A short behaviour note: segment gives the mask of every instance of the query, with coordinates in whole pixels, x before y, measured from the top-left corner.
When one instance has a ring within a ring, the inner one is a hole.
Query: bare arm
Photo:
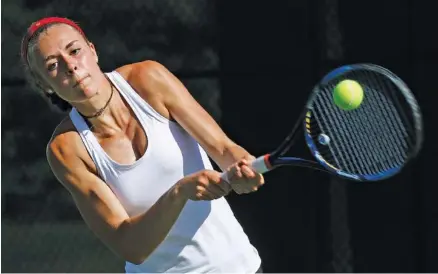
[[[229,139],[216,122],[192,96],[180,81],[162,65],[156,62],[150,61],[146,61],[136,65],[136,67],[133,71],[134,77],[133,82],[137,89],[147,97],[161,97],[157,101],[162,102],[163,106],[155,106],[165,116],[174,118],[187,132],[193,136],[209,155],[217,164],[223,170],[243,158],[253,158],[246,150]]]
[[[90,171],[90,167],[77,154],[77,149],[72,149],[71,139],[68,146],[62,135],[49,145],[47,151],[47,158],[53,172],[57,178],[71,194],[84,220],[90,229],[112,250],[122,258],[136,264],[142,263],[164,239],[177,219],[187,200],[191,197],[189,193],[182,193],[188,188],[183,186],[194,180],[198,180],[205,184],[209,184],[208,176],[188,177],[184,178],[162,196],[158,200],[149,210],[142,214],[130,218],[113,192],[100,178]],[[199,199],[212,199],[223,196],[223,192],[211,193],[203,193],[194,191],[193,195]],[[199,187],[195,186],[195,190],[199,190]]]

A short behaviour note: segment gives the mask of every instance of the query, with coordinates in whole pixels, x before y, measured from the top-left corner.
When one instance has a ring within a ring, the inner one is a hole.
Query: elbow
[[[140,265],[145,261],[147,257],[139,257],[132,256],[124,258],[126,262],[128,262],[135,265]]]
[[[148,258],[149,254],[150,253],[146,254],[143,252],[136,252],[131,249],[130,251],[129,248],[126,250],[122,250],[124,251],[119,250],[119,256],[125,261],[135,265],[139,265],[141,264]]]
[[[128,223],[126,222],[119,227],[118,232],[116,238],[118,239],[112,242],[116,244],[113,246],[113,250],[125,261],[136,265],[140,265],[148,258],[151,253],[149,250],[146,250],[144,244],[140,244],[137,239],[133,238],[128,228]]]

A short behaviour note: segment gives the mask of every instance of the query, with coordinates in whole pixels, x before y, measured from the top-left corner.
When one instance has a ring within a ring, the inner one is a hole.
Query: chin
[[[77,91],[77,95],[75,97],[72,101],[79,103],[84,103],[89,101],[93,99],[97,94],[98,93],[92,90],[79,90],[81,91]]]
[[[85,100],[90,99],[96,96],[97,94],[98,96],[98,92],[97,89],[92,88],[90,87],[91,88],[86,88],[82,90],[83,96]]]

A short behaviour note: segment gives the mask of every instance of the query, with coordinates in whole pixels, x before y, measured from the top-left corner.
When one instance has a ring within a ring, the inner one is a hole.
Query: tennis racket
[[[357,181],[377,181],[389,178],[400,172],[407,163],[417,155],[421,148],[423,136],[422,116],[417,102],[413,94],[403,81],[388,69],[372,64],[355,64],[340,67],[330,72],[315,86],[299,119],[288,136],[274,151],[256,158],[251,164],[252,168],[259,173],[264,173],[281,166],[294,166],[305,167],[325,171],[344,178]],[[361,105],[353,110],[343,110],[334,103],[333,90],[340,81],[349,79],[355,81],[361,85],[364,95]],[[300,135],[304,133],[304,139],[313,157],[309,159],[284,156],[291,150]],[[222,178],[228,178],[225,171]]]

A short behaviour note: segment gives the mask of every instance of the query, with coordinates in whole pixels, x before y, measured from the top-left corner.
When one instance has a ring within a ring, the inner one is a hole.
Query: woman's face
[[[59,24],[50,27],[39,35],[34,46],[29,49],[29,62],[32,70],[36,72],[41,79],[40,83],[45,90],[57,93],[59,97],[71,103],[78,103],[86,101],[98,94],[101,81],[103,75],[98,64],[98,58],[93,44],[89,43],[79,32],[69,25]]]

